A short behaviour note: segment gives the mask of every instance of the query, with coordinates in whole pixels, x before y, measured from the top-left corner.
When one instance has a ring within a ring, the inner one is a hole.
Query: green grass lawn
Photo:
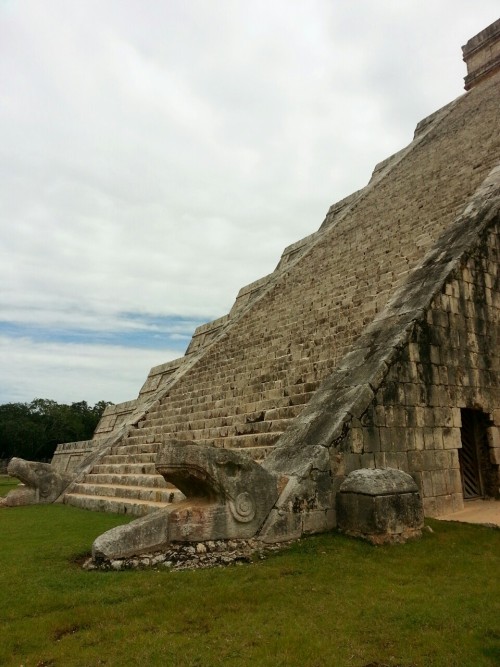
[[[500,531],[480,527],[430,521],[434,533],[426,533],[423,539],[403,546],[378,548],[334,534],[304,539],[290,549],[253,564],[210,570],[171,572],[162,570],[111,572],[81,570],[77,558],[88,551],[95,536],[127,519],[118,516],[87,512],[67,506],[55,505],[0,509],[0,665],[20,667],[162,666],[189,667],[232,666],[363,667],[367,665],[473,667],[500,665]]]

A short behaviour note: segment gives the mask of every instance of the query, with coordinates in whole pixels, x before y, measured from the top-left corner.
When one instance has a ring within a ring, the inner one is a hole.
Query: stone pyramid
[[[197,329],[183,358],[152,368],[136,400],[107,408],[91,442],[60,444],[54,456],[52,467],[75,477],[62,496],[64,502],[86,508],[142,515],[184,502],[184,495],[232,499],[226,480],[210,469],[212,454],[198,454],[210,448],[221,467],[265,471],[273,476],[276,492],[254,533],[271,540],[329,529],[336,525],[336,494],[348,473],[361,468],[395,468],[409,473],[418,485],[426,515],[433,516],[461,509],[466,498],[499,495],[500,432],[500,296],[499,292],[500,116],[500,19],[473,38],[462,49],[468,69],[465,94],[418,123],[412,143],[376,166],[368,186],[331,206],[318,231],[286,248],[274,272],[241,289],[229,314]],[[241,504],[258,504],[250,489],[240,491]],[[466,461],[460,452],[474,450],[475,462]],[[186,478],[197,479],[198,487],[185,483]]]

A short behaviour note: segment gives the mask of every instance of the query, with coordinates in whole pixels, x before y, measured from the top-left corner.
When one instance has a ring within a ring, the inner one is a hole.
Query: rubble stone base
[[[222,540],[192,543],[172,543],[164,550],[157,552],[144,554],[135,557],[111,559],[97,559],[89,558],[83,565],[83,569],[90,570],[121,571],[121,570],[154,568],[171,570],[202,569],[246,563],[265,559],[268,554],[282,550],[290,546],[291,542],[275,544],[265,544],[258,540],[252,539],[248,540]]]

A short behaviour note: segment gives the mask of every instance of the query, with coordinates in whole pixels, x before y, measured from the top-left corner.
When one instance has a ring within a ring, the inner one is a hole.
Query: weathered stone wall
[[[375,401],[359,423],[352,430],[352,453],[346,456],[346,471],[362,467],[391,467],[410,472],[419,485],[426,515],[433,516],[462,509],[463,500],[458,451],[461,447],[461,408],[481,409],[492,421],[489,429],[490,461],[499,489],[498,465],[500,461],[500,286],[499,281],[500,229],[498,220],[460,270],[455,270],[440,294],[434,299],[425,319],[416,325],[409,340],[390,369],[384,382],[375,394]]]
[[[51,462],[52,466],[60,473],[67,473],[74,472],[79,466],[86,456],[92,453],[97,448],[99,441],[94,439],[83,441],[59,444],[57,447]]]

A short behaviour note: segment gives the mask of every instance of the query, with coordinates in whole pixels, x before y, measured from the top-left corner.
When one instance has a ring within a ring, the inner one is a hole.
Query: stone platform
[[[500,501],[494,500],[485,500],[479,499],[465,502],[464,509],[460,511],[439,516],[439,520],[464,522],[467,523],[497,526],[500,527]]]

